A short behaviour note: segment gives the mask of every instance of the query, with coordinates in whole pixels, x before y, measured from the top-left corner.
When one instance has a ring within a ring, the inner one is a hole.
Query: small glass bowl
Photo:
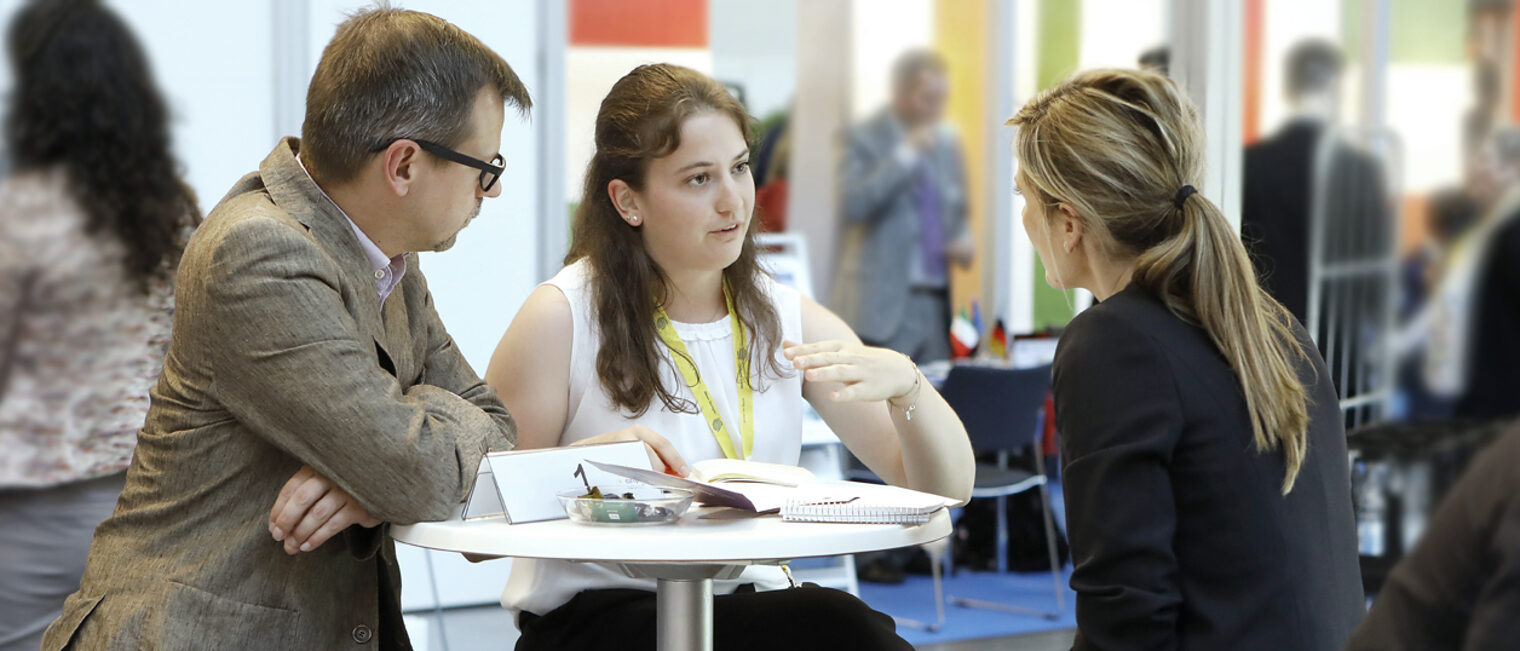
[[[582,498],[586,491],[580,489],[557,492],[557,497],[571,520],[579,523],[602,525],[650,525],[672,523],[680,519],[693,502],[694,494],[687,490],[621,486],[616,488],[615,499]],[[632,499],[623,498],[623,494],[632,494]]]

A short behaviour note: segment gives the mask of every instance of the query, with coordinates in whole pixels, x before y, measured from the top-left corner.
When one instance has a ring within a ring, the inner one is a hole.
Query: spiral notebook
[[[791,498],[781,508],[780,513],[785,521],[839,523],[924,524],[940,509],[955,505],[958,501],[932,494],[891,486],[850,482],[823,482],[809,485]]]

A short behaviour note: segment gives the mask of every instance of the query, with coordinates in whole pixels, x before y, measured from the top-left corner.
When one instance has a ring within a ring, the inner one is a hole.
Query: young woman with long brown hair
[[[615,84],[598,111],[595,141],[565,269],[532,293],[502,339],[486,375],[517,420],[520,448],[531,448],[617,440],[648,442],[654,461],[686,475],[688,460],[727,457],[796,465],[804,399],[811,403],[849,449],[888,482],[965,500],[970,494],[974,463],[964,428],[951,409],[901,353],[865,346],[836,315],[766,275],[757,264],[748,142],[750,118],[724,87],[696,71],[668,64],[638,67]],[[591,564],[519,559],[502,601],[519,615],[520,649],[653,648],[655,630],[653,581],[631,579],[613,569]],[[809,631],[785,641],[787,648],[911,648],[894,634],[892,620],[841,591],[813,588],[769,591],[787,583],[775,567],[753,567],[736,581],[720,582],[714,606],[714,645],[723,649],[776,648],[778,630]],[[689,388],[681,367],[699,379]]]
[[[1073,557],[1079,635],[1076,648],[1340,649],[1363,612],[1343,426],[1325,364],[1297,321],[1262,289],[1238,236],[1219,209],[1196,190],[1203,173],[1203,138],[1196,110],[1173,82],[1152,72],[1101,70],[1082,73],[1035,97],[1008,122],[1016,127],[1017,186],[1025,201],[1023,223],[1054,288],[1088,288],[1099,302],[1072,320],[1062,337],[1053,368],[1056,418],[1062,441],[1065,496]]]

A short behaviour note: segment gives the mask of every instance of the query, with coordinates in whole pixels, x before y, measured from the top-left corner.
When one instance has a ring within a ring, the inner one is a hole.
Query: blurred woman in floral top
[[[79,582],[94,527],[112,511],[162,364],[172,321],[174,273],[180,251],[199,217],[194,196],[178,177],[170,151],[167,109],[152,80],[145,53],[120,18],[94,0],[42,1],[23,6],[10,26],[6,46],[15,81],[4,129],[13,175],[0,186],[0,524],[0,651],[39,648],[41,634]]]

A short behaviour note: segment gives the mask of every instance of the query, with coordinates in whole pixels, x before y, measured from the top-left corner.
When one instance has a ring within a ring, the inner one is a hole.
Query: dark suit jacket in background
[[[1183,322],[1143,289],[1133,285],[1076,316],[1061,338],[1053,368],[1055,410],[1062,446],[1065,497],[1074,569],[1071,584],[1077,594],[1078,649],[1169,649],[1330,651],[1341,647],[1364,612],[1345,439],[1336,397],[1321,359],[1298,329],[1309,357],[1298,370],[1311,398],[1308,453],[1291,494],[1280,493],[1285,470],[1281,452],[1256,453],[1240,381],[1204,331]]]
[[[913,249],[919,246],[921,218],[915,186],[915,167],[903,165],[894,152],[905,136],[890,111],[884,110],[850,131],[840,174],[842,213],[845,223],[831,306],[865,342],[884,342],[891,339],[903,322],[912,288],[910,284]],[[934,147],[920,155],[919,164],[928,164],[938,182],[944,241],[948,245],[964,234],[966,227],[965,172],[957,139],[943,134]]]
[[[1467,347],[1467,376],[1454,413],[1459,418],[1478,421],[1510,418],[1520,415],[1520,216],[1510,216],[1485,245],[1489,248],[1477,280],[1472,303],[1475,314],[1471,326],[1472,342]]]
[[[515,425],[494,391],[473,373],[441,323],[414,256],[403,279],[381,308],[370,266],[347,220],[301,169],[295,158],[298,140],[283,140],[254,173],[239,181],[194,235],[181,262],[172,344],[116,510],[96,531],[84,579],[44,638],[44,650],[73,644],[79,649],[409,649],[399,610],[399,572],[386,529],[353,527],[312,552],[288,556],[267,531],[268,514],[280,487],[306,463],[351,494],[370,514],[389,523],[445,519],[470,488],[483,453],[515,445]]]
[[[1311,214],[1316,168],[1315,154],[1326,128],[1318,122],[1302,119],[1289,122],[1275,134],[1245,149],[1242,206],[1242,235],[1265,286],[1301,322],[1307,322],[1311,236]],[[1332,261],[1371,255],[1390,246],[1391,226],[1383,197],[1383,177],[1376,163],[1365,155],[1339,143],[1333,147],[1319,181],[1325,184],[1326,229],[1331,239],[1351,243],[1348,247],[1325,250],[1326,259]]]
[[[1452,649],[1508,651],[1520,646],[1520,471],[1520,427],[1513,427],[1479,456],[1443,500],[1414,549],[1393,568],[1365,620],[1357,629],[1346,651],[1437,651]]]

